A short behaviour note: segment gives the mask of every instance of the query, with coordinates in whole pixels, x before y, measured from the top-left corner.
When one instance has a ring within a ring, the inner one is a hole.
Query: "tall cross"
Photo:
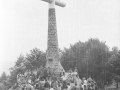
[[[60,62],[59,50],[58,45],[57,29],[56,22],[55,7],[55,5],[62,7],[65,7],[65,4],[62,2],[58,0],[41,0],[49,3],[48,18],[48,36],[47,47],[46,62],[46,67],[53,68],[53,69],[59,71],[57,72],[61,72],[62,69],[64,72],[64,70]]]

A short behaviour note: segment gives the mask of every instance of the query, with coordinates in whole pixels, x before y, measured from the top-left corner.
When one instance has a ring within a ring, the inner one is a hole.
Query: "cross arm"
[[[62,7],[65,7],[67,5],[59,0],[55,0],[55,5]],[[41,0],[49,3],[52,3],[54,1],[52,0]]]

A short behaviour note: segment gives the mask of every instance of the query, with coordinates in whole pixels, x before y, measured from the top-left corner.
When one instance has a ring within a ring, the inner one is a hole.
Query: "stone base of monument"
[[[65,71],[60,63],[57,62],[56,64],[55,62],[53,63],[46,64],[46,67],[52,70],[53,73],[57,75],[61,75],[59,74],[65,72]]]

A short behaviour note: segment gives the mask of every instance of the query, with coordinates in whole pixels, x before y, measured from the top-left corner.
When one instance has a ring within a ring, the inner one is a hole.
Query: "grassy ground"
[[[105,90],[120,90],[120,88],[116,89],[117,88],[110,88]]]
[[[116,86],[117,85],[113,84],[109,86],[106,86],[106,90],[120,90],[120,84],[119,87],[118,89],[116,89]]]

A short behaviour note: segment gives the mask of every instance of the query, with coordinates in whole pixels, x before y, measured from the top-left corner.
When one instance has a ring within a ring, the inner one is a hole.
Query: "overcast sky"
[[[30,50],[36,47],[43,51],[45,51],[47,47],[47,40],[48,20],[48,5],[47,3],[40,0],[0,0],[0,74],[4,71],[8,73],[8,69],[13,66],[20,54],[26,55],[27,52],[28,54]],[[120,31],[120,0],[60,0],[63,1],[67,4],[65,8],[62,8],[57,6],[56,8],[57,26],[59,43],[59,47],[62,49],[65,47],[69,47],[69,45],[79,41],[86,41],[90,38],[97,38],[101,40],[102,41],[106,41],[106,43],[110,48],[114,46],[116,46],[120,48],[120,35],[119,37]]]

